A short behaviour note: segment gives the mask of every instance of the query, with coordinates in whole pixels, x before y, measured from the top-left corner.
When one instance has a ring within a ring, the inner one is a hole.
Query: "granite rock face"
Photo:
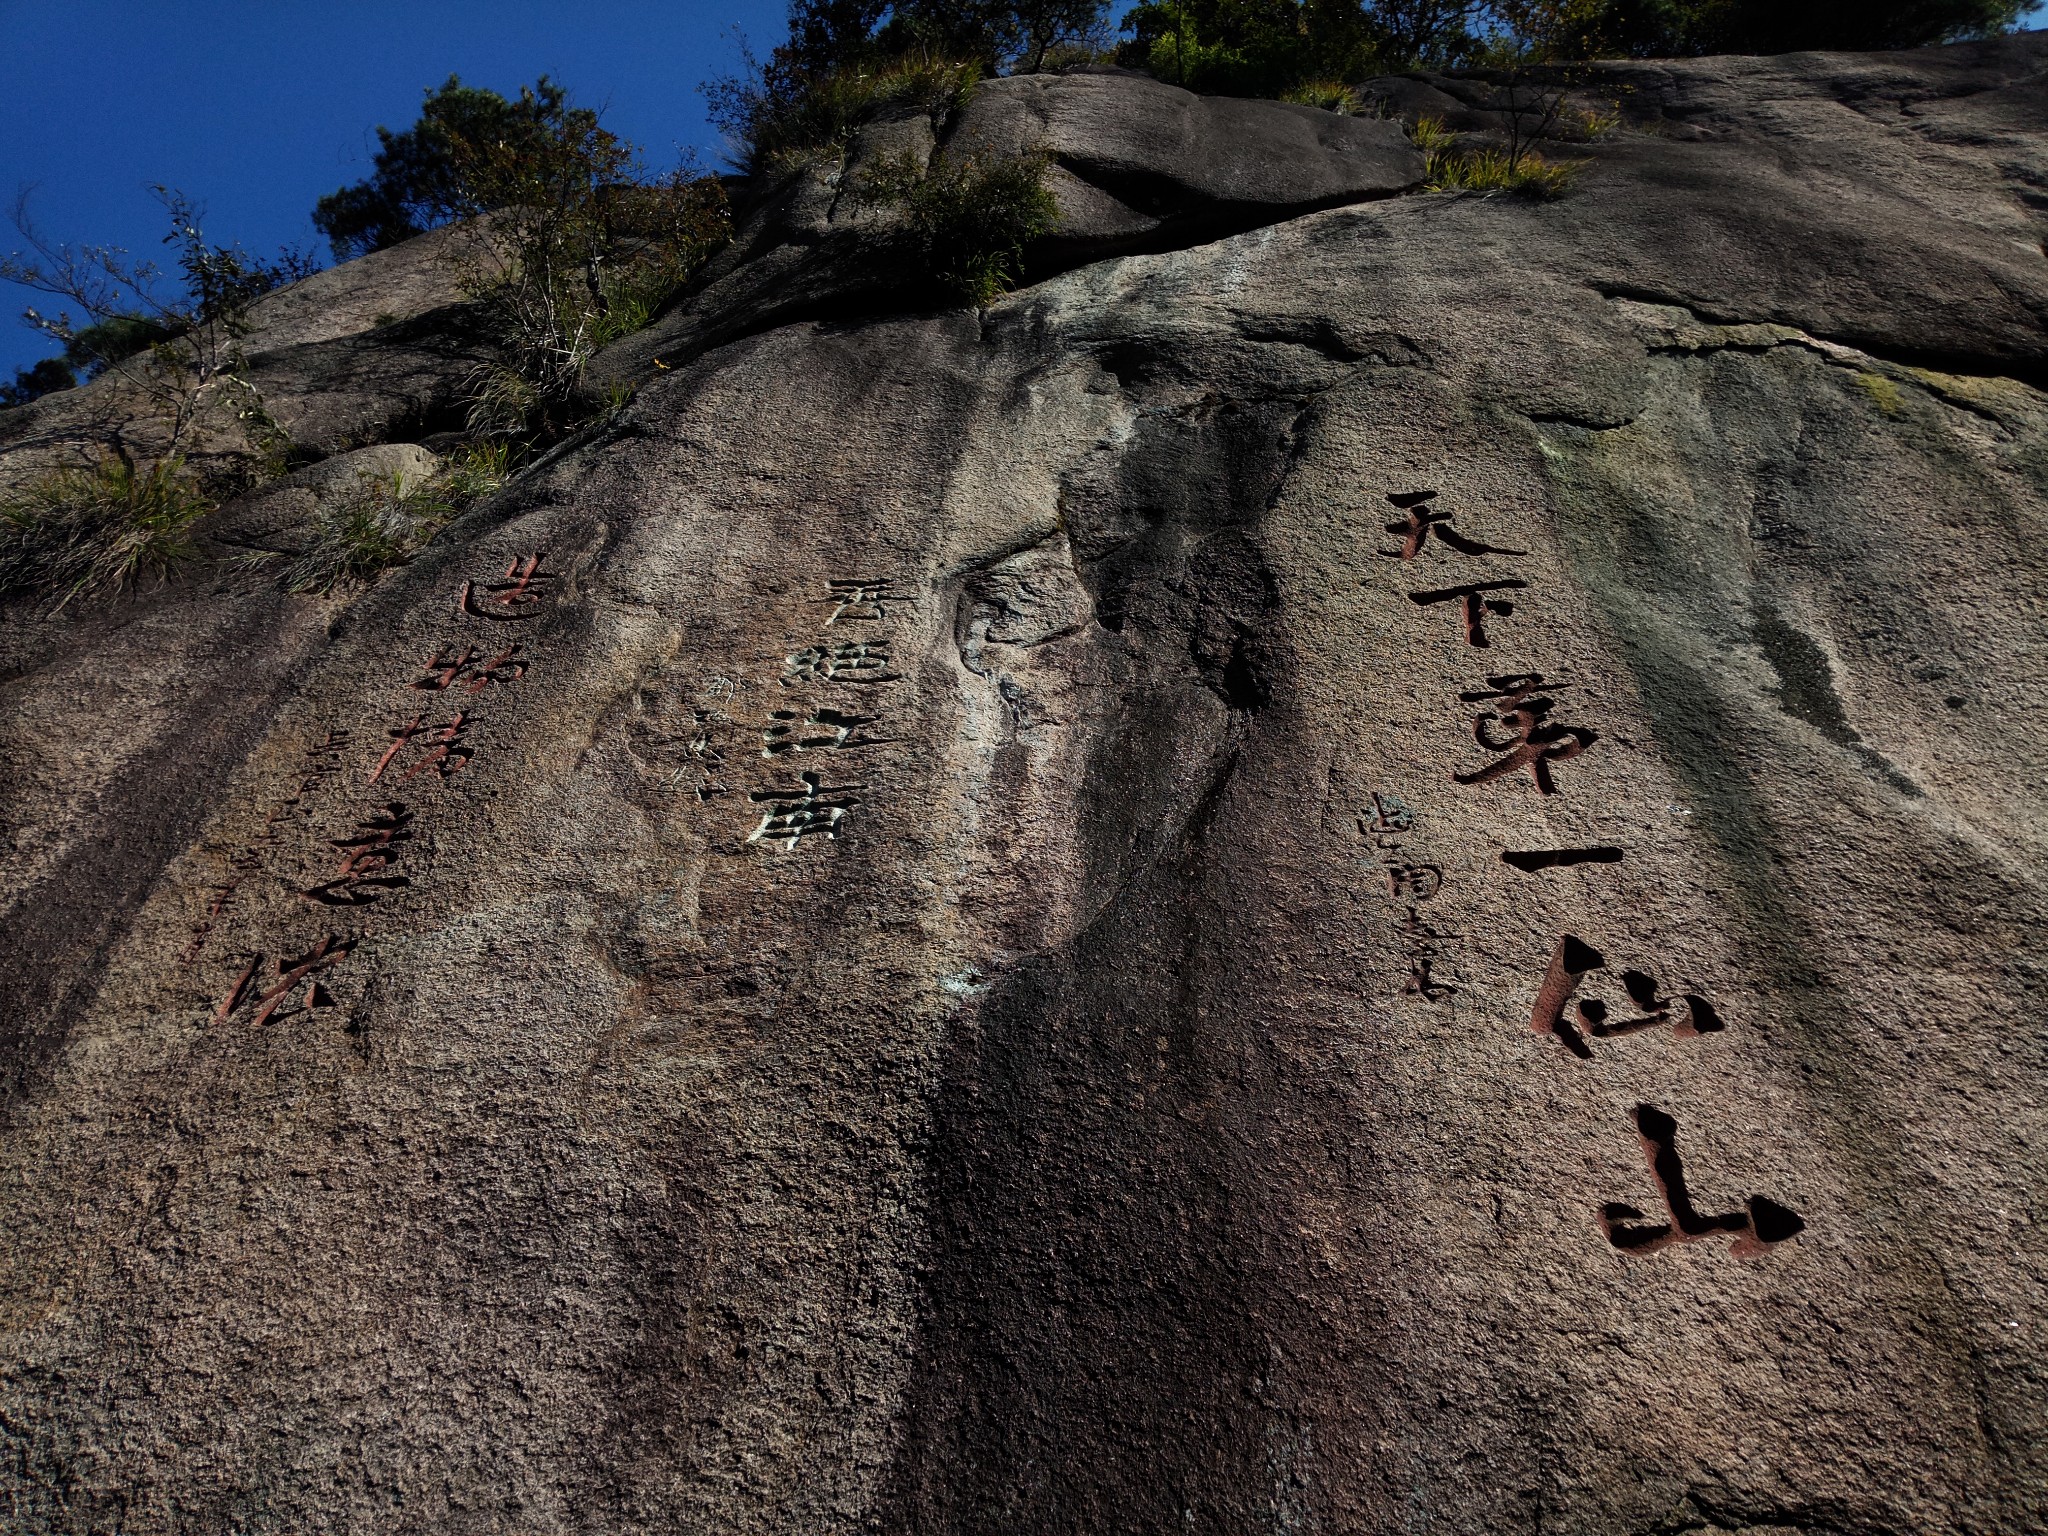
[[[2048,48],[2033,39],[1891,56],[1614,66],[1626,123],[1558,203],[1404,191],[1319,195],[1183,249],[1047,259],[1051,271],[982,314],[927,310],[817,268],[785,304],[745,272],[790,244],[762,211],[756,240],[616,376],[647,378],[633,404],[345,607],[195,577],[114,611],[8,612],[0,636],[10,794],[0,1493],[11,1529],[92,1532],[1728,1532],[2039,1530],[2048,1523],[2042,960],[2048,890]],[[1247,138],[1271,174],[1210,169],[1156,126],[1160,87],[1113,78],[1011,82],[942,130],[1087,101],[1061,166],[1124,157],[1160,184],[1324,186],[1317,158],[1350,132],[1292,125]],[[1435,79],[1378,88],[1486,126],[1484,89]]]

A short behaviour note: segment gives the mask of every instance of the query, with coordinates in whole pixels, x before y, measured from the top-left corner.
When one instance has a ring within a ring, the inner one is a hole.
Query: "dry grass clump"
[[[401,476],[362,476],[353,490],[324,505],[314,517],[304,546],[293,555],[256,554],[249,563],[285,559],[277,578],[285,591],[323,597],[368,584],[385,570],[406,564],[451,520],[478,499],[500,488],[511,471],[512,448],[504,442],[484,442],[467,447],[446,471],[423,483],[409,483]]]
[[[198,552],[189,530],[215,506],[180,458],[173,456],[144,469],[112,457],[89,469],[65,469],[44,476],[0,503],[0,593],[35,593],[55,600],[54,612],[78,597],[112,597],[147,577],[164,578]]]

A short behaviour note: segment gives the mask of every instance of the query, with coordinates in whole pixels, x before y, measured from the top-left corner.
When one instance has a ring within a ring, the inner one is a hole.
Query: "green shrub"
[[[742,162],[750,172],[775,174],[814,158],[838,156],[857,127],[885,109],[908,106],[940,123],[963,105],[984,72],[979,62],[915,56],[873,66],[848,67],[817,77],[783,99],[761,93],[725,110],[729,116],[720,122],[743,143]]]
[[[731,220],[723,185],[716,177],[686,174],[643,180],[636,149],[602,127],[595,112],[564,107],[541,118],[531,131],[509,139],[476,142],[451,132],[447,145],[464,195],[476,211],[493,210],[467,227],[457,247],[458,274],[465,293],[488,311],[503,341],[503,362],[480,370],[473,384],[469,424],[472,431],[537,439],[556,438],[579,424],[578,390],[587,361],[599,347],[646,324],[730,236]]]
[[[465,186],[457,146],[482,143],[529,146],[560,131],[565,120],[575,116],[564,89],[544,75],[512,101],[489,89],[464,86],[455,74],[439,87],[426,92],[420,116],[411,128],[399,133],[380,126],[372,177],[319,198],[311,222],[328,240],[338,261],[388,247],[476,212],[470,189]]]
[[[1130,38],[1119,50],[1119,61],[1195,90],[1267,96],[1309,80],[1469,67],[1508,45],[1540,64],[1600,58],[1903,48],[2009,31],[2030,8],[2028,0],[1372,0],[1365,4],[1299,0],[1143,0],[1122,19]]]
[[[786,37],[763,63],[742,46],[740,70],[704,83],[711,121],[727,136],[736,163],[750,175],[778,173],[792,163],[841,145],[859,121],[892,103],[911,102],[938,121],[955,109],[977,78],[1006,71],[1031,72],[1098,57],[1108,38],[1103,26],[1104,0],[919,0],[790,0]]]
[[[1176,30],[1154,39],[1146,56],[1146,66],[1156,78],[1200,93],[1251,96],[1272,94],[1276,72],[1259,57],[1224,42],[1203,40]]]
[[[76,597],[113,596],[149,575],[161,579],[197,552],[189,530],[214,507],[180,459],[172,456],[143,471],[112,457],[91,469],[57,470],[0,503],[0,593],[34,593],[55,599],[59,610]]]
[[[1359,79],[1408,64],[1407,51],[1391,48],[1376,7],[1322,4],[1315,0],[1144,0],[1124,17],[1124,28],[1132,36],[1117,49],[1118,62],[1147,70],[1160,80],[1204,93],[1271,98],[1311,82]],[[1469,11],[1469,6],[1432,5],[1432,11]]]
[[[978,307],[987,305],[1021,279],[1025,245],[1053,229],[1058,215],[1056,200],[1042,182],[1048,158],[1043,152],[1006,157],[971,157],[959,162],[941,159],[928,167],[908,153],[874,167],[855,191],[861,202],[898,211],[904,223],[904,243],[926,276],[950,296]]]

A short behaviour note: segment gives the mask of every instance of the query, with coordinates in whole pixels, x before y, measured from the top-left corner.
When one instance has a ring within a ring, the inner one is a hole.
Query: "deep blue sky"
[[[423,90],[453,74],[509,94],[543,73],[552,74],[660,167],[689,145],[715,161],[718,147],[696,85],[735,63],[729,30],[738,26],[763,54],[784,32],[784,0],[410,0],[0,0],[0,215],[21,186],[33,184],[32,213],[46,238],[123,245],[137,255],[157,256],[165,221],[146,188],[160,182],[181,189],[205,206],[208,238],[268,254],[281,244],[301,243],[329,257],[307,218],[317,196],[369,174],[377,123],[403,129],[416,119]],[[5,374],[56,349],[17,321],[31,294],[0,283],[0,368]],[[18,246],[11,227],[0,221],[0,252]]]

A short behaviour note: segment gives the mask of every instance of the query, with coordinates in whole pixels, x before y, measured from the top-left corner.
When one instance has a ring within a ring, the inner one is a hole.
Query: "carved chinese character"
[[[749,799],[764,806],[762,821],[749,836],[748,842],[781,843],[784,851],[793,851],[804,838],[821,834],[835,839],[846,811],[862,802],[852,793],[866,786],[855,784],[825,788],[818,773],[806,772],[799,775],[801,788],[750,792]]]
[[[412,688],[423,691],[445,691],[460,683],[464,694],[475,694],[495,684],[514,682],[525,675],[528,663],[520,657],[525,647],[515,643],[486,660],[475,647],[467,647],[457,656],[450,647],[440,647],[425,664],[427,675],[411,683]]]
[[[1590,998],[1578,1005],[1581,1017],[1594,1038],[1612,1038],[1656,1027],[1670,1027],[1677,1038],[1684,1039],[1721,1031],[1726,1027],[1709,1001],[1694,994],[1683,994],[1684,1013],[1673,1014],[1679,1000],[1661,997],[1655,978],[1638,970],[1625,970],[1620,974],[1623,987],[1638,1017],[1610,1017],[1606,1003]]]
[[[1789,1208],[1761,1196],[1749,1197],[1745,1210],[1715,1214],[1700,1213],[1686,1187],[1684,1167],[1676,1147],[1677,1126],[1674,1118],[1650,1105],[1639,1105],[1634,1112],[1635,1124],[1669,1221],[1650,1223],[1639,1208],[1615,1201],[1602,1206],[1598,1220],[1612,1245],[1626,1253],[1647,1254],[1669,1246],[1706,1239],[1722,1232],[1737,1236],[1730,1252],[1738,1256],[1755,1255],[1798,1234],[1805,1226],[1803,1219]]]
[[[505,583],[480,584],[466,581],[461,589],[459,609],[466,615],[496,621],[514,621],[535,617],[545,600],[546,588],[554,579],[552,573],[543,573],[540,569],[543,556],[536,554],[514,560],[507,568]]]
[[[1620,847],[1597,846],[1584,848],[1516,851],[1501,851],[1500,861],[1524,873],[1534,873],[1553,868],[1570,867],[1588,863],[1613,864],[1622,862],[1625,853]]]
[[[275,963],[277,978],[275,984],[259,992],[257,974],[264,962],[261,953],[253,957],[215,1012],[215,1023],[224,1023],[239,1009],[246,1006],[257,1010],[249,1022],[256,1026],[318,1008],[334,1007],[335,1001],[318,975],[336,965],[352,951],[357,941],[328,935],[306,953],[293,959],[279,958]],[[304,982],[306,990],[301,1008],[286,1009],[282,1006]]]
[[[328,730],[323,741],[308,748],[305,754],[306,764],[293,793],[283,806],[273,808],[267,822],[279,820],[324,778],[341,772],[341,764],[333,759],[349,746],[350,736],[346,730]]]
[[[865,728],[875,723],[877,718],[822,707],[805,713],[794,710],[771,711],[770,723],[763,728],[762,757],[773,757],[790,753],[854,749],[883,743],[867,734]]]
[[[1421,901],[1429,900],[1439,893],[1443,884],[1443,874],[1440,866],[1403,862],[1391,862],[1382,866],[1388,882],[1389,894],[1395,897]]]
[[[1434,974],[1433,966],[1441,957],[1440,943],[1459,936],[1440,932],[1423,921],[1417,909],[1411,906],[1402,922],[1396,925],[1404,944],[1410,951],[1408,975],[1403,985],[1404,994],[1422,996],[1426,1001],[1437,1002],[1456,993],[1457,986],[1441,980]]]
[[[393,801],[360,823],[352,836],[331,840],[330,845],[343,854],[336,878],[301,892],[307,899],[330,906],[358,906],[373,903],[387,892],[407,888],[409,878],[389,871],[399,858],[398,844],[411,840],[413,815],[402,803]]]
[[[425,726],[425,713],[417,714],[407,724],[387,730],[392,743],[365,782],[374,784],[414,739],[423,737],[431,749],[402,776],[400,783],[408,782],[420,772],[433,768],[444,781],[463,768],[474,757],[474,749],[460,742],[469,722],[466,713],[459,712],[441,726]]]
[[[1483,625],[1487,616],[1506,617],[1513,614],[1516,606],[1509,600],[1486,597],[1490,592],[1526,589],[1528,583],[1520,580],[1499,580],[1490,582],[1469,584],[1437,590],[1412,592],[1407,595],[1415,605],[1426,607],[1454,600],[1460,604],[1463,630],[1468,646],[1482,649],[1491,646]]]
[[[1370,795],[1372,803],[1370,814],[1359,816],[1360,830],[1369,835],[1376,833],[1402,834],[1412,831],[1415,825],[1415,812],[1396,794],[1375,792]]]
[[[820,601],[833,605],[833,613],[825,619],[825,625],[830,626],[843,620],[887,620],[889,605],[904,603],[910,599],[892,591],[893,583],[890,579],[870,580],[849,579],[828,581],[829,596]]]
[[[863,640],[808,647],[785,657],[785,672],[780,681],[786,687],[801,681],[871,684],[894,680],[894,674],[888,673],[889,655],[884,642]]]
[[[1437,980],[1432,969],[1437,957],[1425,954],[1412,957],[1409,966],[1409,973],[1403,984],[1403,994],[1423,997],[1426,1001],[1437,1002],[1455,994],[1457,986]]]
[[[1429,508],[1426,504],[1436,499],[1438,492],[1389,494],[1386,500],[1405,515],[1402,520],[1384,525],[1386,532],[1400,536],[1403,542],[1397,550],[1379,550],[1382,557],[1413,561],[1422,553],[1432,534],[1447,548],[1467,557],[1490,555],[1517,557],[1525,555],[1525,551],[1492,546],[1467,538],[1449,526],[1454,514]]]
[[[1490,690],[1460,693],[1461,700],[1470,703],[1498,701],[1508,707],[1479,713],[1473,724],[1473,739],[1487,751],[1507,754],[1498,761],[1471,774],[1453,774],[1453,781],[1461,785],[1480,785],[1526,767],[1539,791],[1546,795],[1557,793],[1549,765],[1576,757],[1599,739],[1591,729],[1551,724],[1548,717],[1556,701],[1537,692],[1546,685],[1541,673],[1488,678]],[[1506,731],[1504,739],[1496,741],[1488,728],[1494,722]]]
[[[1613,1018],[1606,1003],[1594,997],[1577,1003],[1574,1018],[1566,1013],[1585,977],[1607,964],[1599,951],[1568,933],[1555,946],[1532,1012],[1531,1027],[1534,1033],[1554,1036],[1580,1059],[1592,1059],[1591,1039],[1613,1038],[1649,1028],[1668,1026],[1681,1040],[1719,1031],[1726,1027],[1708,1000],[1693,994],[1683,994],[1684,1015],[1675,1015],[1676,1000],[1661,997],[1655,979],[1640,970],[1624,970],[1620,978],[1637,1017]]]

